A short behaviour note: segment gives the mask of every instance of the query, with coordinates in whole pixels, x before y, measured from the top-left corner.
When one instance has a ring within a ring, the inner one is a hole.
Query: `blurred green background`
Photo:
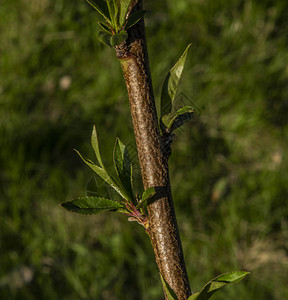
[[[89,140],[93,124],[97,125],[104,162],[111,166],[113,144],[116,136],[129,146],[135,161],[136,156],[126,91],[119,64],[115,58],[114,51],[99,44],[96,37],[98,16],[84,0],[0,0],[0,260],[0,299],[107,299],[162,299],[161,285],[149,240],[142,228],[121,215],[107,214],[87,217],[66,212],[57,204],[84,195],[93,179],[93,172],[78,159],[73,147],[88,157],[94,158]],[[179,96],[178,101],[198,106],[202,113],[177,133],[170,162],[172,188],[188,271],[193,291],[197,291],[205,282],[221,273],[240,269],[251,271],[252,275],[242,283],[224,289],[213,299],[288,299],[288,163],[287,158],[288,114],[288,2],[284,0],[268,1],[178,0],[157,1],[145,0],[147,35],[151,69],[156,95],[158,99],[165,75],[184,50],[188,43],[192,43],[180,88],[190,99]]]

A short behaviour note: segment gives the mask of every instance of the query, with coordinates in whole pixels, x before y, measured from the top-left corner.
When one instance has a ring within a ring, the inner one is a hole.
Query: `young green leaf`
[[[130,199],[133,199],[132,184],[132,166],[129,154],[127,149],[125,145],[121,142],[119,138],[117,138],[115,144],[113,154],[113,159],[116,172],[119,177],[122,184],[126,191],[126,192],[130,197]]]
[[[99,21],[98,23],[102,30],[108,34],[111,35],[111,29],[104,23]]]
[[[87,215],[96,214],[109,211],[116,211],[121,210],[123,209],[123,205],[119,203],[105,198],[95,197],[89,196],[91,197],[84,197],[80,198],[60,204],[61,206],[69,211]]]
[[[120,25],[119,22],[120,6],[120,0],[113,0],[113,11],[114,13],[113,17],[115,21],[114,21],[117,27],[116,29],[118,32],[118,26]]]
[[[111,23],[110,21],[108,8],[106,2],[107,1],[101,0],[93,0],[93,4],[92,1],[92,0],[85,0],[99,13],[110,23]]]
[[[103,165],[102,159],[100,154],[99,143],[98,136],[95,124],[93,127],[91,138],[91,144],[94,151],[97,159],[99,163],[99,164],[105,171],[104,163]]]
[[[111,0],[105,0],[105,1],[107,5],[108,10],[110,19],[114,25],[113,20],[114,22],[114,7],[113,2],[115,1]]]
[[[103,182],[102,178],[100,178],[97,174],[93,174],[89,179],[86,185],[86,196],[89,196],[98,197],[110,199],[117,202],[122,202],[123,198],[115,191],[115,189],[105,182]]]
[[[119,0],[118,1],[112,0],[105,0],[108,8],[110,18],[112,25],[112,26],[117,33],[118,30],[118,14],[119,4]]]
[[[191,45],[192,44],[189,44],[180,58],[175,65],[171,68],[166,77],[162,88],[161,97],[161,116],[171,113],[173,102],[175,98],[177,89],[180,81],[185,64],[187,56],[188,51]]]
[[[127,39],[128,35],[126,31],[123,30],[121,31],[117,34],[111,36],[110,39],[110,43],[112,47],[113,45],[113,47],[120,44]]]
[[[194,110],[193,109],[191,106],[185,106],[177,111],[176,113],[170,113],[166,115],[162,116],[161,121],[165,127],[170,131],[168,132],[172,132],[181,126],[186,122],[192,119]]]
[[[198,292],[191,295],[188,299],[189,300],[206,300],[210,298],[215,292],[229,284],[238,282],[245,278],[248,274],[251,274],[249,272],[241,271],[237,271],[235,272],[231,272],[223,274],[215,278],[210,281]]]
[[[110,34],[105,31],[99,31],[98,34],[98,40],[105,45],[109,47],[111,47],[110,40],[111,34]]]
[[[168,300],[178,300],[178,299],[175,293],[172,289],[168,284],[162,275],[160,274],[161,279],[163,287],[164,290]]]
[[[82,160],[99,176],[113,188],[122,198],[127,199],[126,191],[118,184],[116,180],[111,178],[105,169],[102,168],[96,165],[90,160],[86,159],[76,150],[75,150]]]
[[[119,18],[120,26],[122,27],[124,24],[126,20],[126,18],[129,8],[130,4],[132,0],[120,0],[120,14]]]
[[[149,187],[151,188],[148,188],[143,192],[142,197],[140,201],[136,207],[137,209],[143,207],[144,203],[150,198],[154,196],[156,192],[154,187]]]
[[[98,137],[96,127],[94,124],[91,137],[91,144],[94,151],[97,159],[100,165],[104,170],[105,168],[100,154],[99,145]]]
[[[140,21],[142,17],[143,17],[146,12],[145,10],[139,10],[141,11],[137,11],[131,14],[128,18],[127,22],[125,26],[125,30],[129,29],[130,28]]]

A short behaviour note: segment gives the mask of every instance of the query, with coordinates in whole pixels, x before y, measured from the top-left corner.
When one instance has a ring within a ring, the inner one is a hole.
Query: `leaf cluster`
[[[163,147],[166,148],[168,144],[170,146],[171,142],[173,139],[174,134],[172,134],[176,129],[180,127],[185,123],[192,119],[194,112],[194,107],[190,106],[185,106],[176,109],[175,103],[175,99],[177,94],[178,87],[180,82],[186,61],[187,55],[191,44],[189,44],[179,59],[173,67],[169,71],[165,78],[162,88],[160,102],[159,122],[160,130],[161,131],[164,143]],[[187,96],[183,94],[184,97],[188,97]]]
[[[98,38],[100,42],[107,46],[112,47],[120,44],[126,40],[128,36],[127,30],[137,23],[144,16],[145,12],[144,10],[134,12],[130,14],[130,7],[132,0],[86,0],[105,20],[105,22],[98,22],[101,29],[98,33]]]
[[[160,126],[161,130],[170,133],[181,126],[192,118],[194,110],[192,106],[185,106],[181,108],[174,112],[174,102],[179,84],[184,68],[189,48],[190,48],[191,44],[189,44],[182,55],[173,67],[171,68],[166,76],[164,83],[162,87],[160,107]]]
[[[82,214],[97,214],[108,211],[119,212],[127,215],[133,218],[144,226],[146,221],[145,208],[147,200],[155,195],[155,189],[151,187],[144,191],[141,198],[137,195],[135,196],[133,192],[133,169],[130,157],[126,146],[117,137],[115,144],[113,154],[113,161],[116,173],[116,177],[108,172],[103,163],[100,152],[97,132],[95,125],[92,132],[91,143],[98,162],[97,164],[81,155],[77,150],[75,150],[84,162],[103,180],[122,197],[121,202],[116,199],[109,199],[99,196],[98,197],[90,196],[83,197],[70,201],[61,204],[62,207],[70,211]]]

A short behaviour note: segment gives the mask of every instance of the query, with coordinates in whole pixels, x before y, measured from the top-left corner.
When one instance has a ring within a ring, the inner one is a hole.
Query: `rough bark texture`
[[[117,56],[120,60],[129,96],[130,107],[142,176],[144,188],[152,187],[156,187],[156,195],[148,206],[149,222],[148,233],[150,237],[155,254],[158,267],[162,275],[176,294],[180,300],[187,299],[191,292],[185,265],[183,253],[172,199],[169,179],[168,162],[168,156],[161,146],[156,110],[152,86],[145,35],[144,21],[140,21],[139,23],[131,28],[128,33],[128,40],[122,45],[115,47]],[[142,9],[142,4],[139,0],[132,11]]]

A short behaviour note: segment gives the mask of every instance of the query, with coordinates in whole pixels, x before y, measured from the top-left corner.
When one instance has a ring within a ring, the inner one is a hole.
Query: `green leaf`
[[[113,45],[113,47],[120,44],[127,39],[128,35],[126,31],[122,30],[121,32],[120,30],[120,33],[113,35],[110,37],[110,43],[112,47]]]
[[[176,94],[177,89],[179,84],[185,64],[187,56],[188,51],[191,45],[192,44],[189,44],[180,58],[175,65],[171,68],[166,77],[162,88],[161,97],[161,116],[171,113],[172,107]]]
[[[100,156],[99,144],[97,132],[95,124],[93,127],[91,138],[91,144],[95,153],[97,159],[100,165],[103,169],[105,169],[104,165],[102,161],[101,154]]]
[[[111,20],[113,24],[114,26],[114,9],[113,9],[114,7],[113,2],[115,1],[111,0],[105,0],[106,3],[108,8],[110,20]]]
[[[93,4],[91,0],[85,0],[99,13],[110,23],[109,13],[107,5],[105,1],[103,0],[93,0]]]
[[[105,31],[99,31],[98,34],[98,40],[105,45],[111,47],[110,40],[111,34],[109,34]]]
[[[219,282],[234,283],[238,282],[245,278],[246,276],[250,274],[250,272],[240,271],[233,271],[235,272],[230,272],[220,275],[216,278],[213,280]]]
[[[121,28],[124,24],[126,20],[126,16],[128,12],[130,4],[132,0],[120,0],[120,15],[119,20]]]
[[[132,185],[132,166],[129,154],[127,149],[125,145],[121,142],[119,138],[117,138],[115,144],[113,154],[113,159],[116,172],[119,177],[122,184],[125,189],[127,194],[130,196],[130,200],[134,199],[133,198]]]
[[[195,292],[197,293],[193,293],[188,299],[189,300],[196,300],[196,299],[200,300],[200,298],[198,298],[200,293],[201,292]]]
[[[118,184],[116,180],[111,178],[105,169],[102,168],[94,164],[92,161],[85,158],[76,150],[75,150],[80,157],[91,169],[114,189],[122,198],[127,199],[127,196],[125,190]]]
[[[186,122],[192,119],[194,110],[193,109],[191,106],[185,106],[177,111],[176,113],[170,113],[166,115],[164,115],[161,119],[161,121],[169,131],[170,132],[174,131],[175,130],[181,126]]]
[[[110,199],[117,202],[123,202],[123,198],[108,184],[101,179],[97,174],[93,174],[89,179],[86,186],[86,196],[89,196],[98,197]]]
[[[122,209],[123,209],[123,205],[119,203],[105,198],[95,197],[89,196],[91,197],[84,197],[80,198],[60,204],[61,206],[69,211],[87,215],[96,214],[109,211],[118,211]]]
[[[142,17],[143,17],[146,12],[146,10],[139,10],[141,11],[137,11],[131,14],[128,18],[127,22],[125,26],[125,30],[129,29],[130,28],[140,21]]]
[[[98,23],[102,30],[105,32],[110,35],[109,38],[110,41],[111,31],[111,29],[104,23],[99,21]]]
[[[118,18],[119,20],[120,6],[120,0],[113,0],[113,18],[116,25],[116,30],[118,31],[119,22]]]
[[[149,198],[153,197],[156,193],[155,188],[153,187],[149,187],[151,188],[148,188],[143,192],[141,200],[136,207],[137,209],[143,207],[143,205]]]
[[[172,289],[168,284],[162,275],[160,274],[161,279],[164,290],[168,300],[176,300],[178,299],[176,295]]]
[[[116,0],[106,0],[106,2],[108,9],[110,17],[111,22],[113,27],[116,32],[118,31],[118,14],[120,2]]]
[[[189,300],[206,300],[210,298],[215,292],[229,284],[238,282],[245,278],[250,272],[241,271],[237,271],[235,272],[231,272],[220,275],[217,277],[208,282],[200,291],[196,293],[191,295],[188,299]]]

